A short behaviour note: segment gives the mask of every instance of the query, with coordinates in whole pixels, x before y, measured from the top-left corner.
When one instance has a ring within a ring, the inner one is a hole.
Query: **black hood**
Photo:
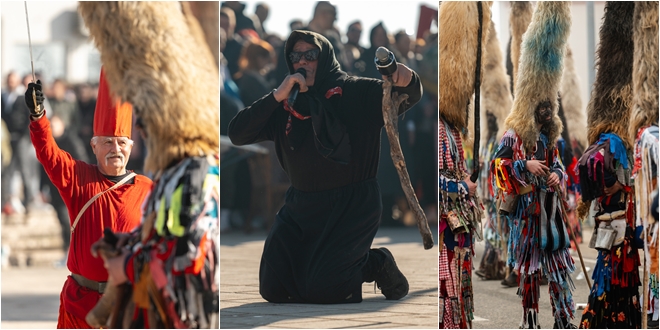
[[[348,74],[340,70],[340,65],[335,56],[334,48],[325,37],[317,33],[309,31],[295,30],[290,35],[286,42],[284,49],[286,63],[290,74],[295,72],[289,56],[295,44],[300,40],[317,46],[320,50],[314,83],[310,88],[308,92],[299,94],[295,107],[300,109],[304,113],[308,111],[311,115],[315,138],[314,142],[318,151],[323,157],[341,164],[349,164],[351,157],[350,139],[346,127],[338,117],[335,107],[329,98],[339,97],[325,94],[331,89],[343,87]],[[294,119],[291,124],[291,132],[288,137],[292,146],[300,145],[304,136],[299,135],[301,128],[295,129],[300,123]]]
[[[320,34],[311,31],[295,30],[290,35],[285,44],[285,59],[290,74],[293,74],[295,71],[291,62],[289,55],[297,41],[301,40],[307,43],[317,46],[320,50],[314,84],[310,89],[313,91],[322,91],[324,95],[326,90],[337,86],[337,80],[345,80],[346,73],[341,71],[339,62],[336,58],[333,46],[325,37]]]

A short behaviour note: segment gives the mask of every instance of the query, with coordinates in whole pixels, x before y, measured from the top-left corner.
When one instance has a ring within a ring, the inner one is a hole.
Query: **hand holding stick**
[[[383,83],[383,98],[382,102],[383,108],[383,117],[388,138],[390,145],[390,152],[394,165],[397,170],[401,183],[403,189],[409,204],[415,215],[417,222],[418,228],[422,237],[424,248],[428,250],[432,248],[434,244],[433,239],[426,216],[419,203],[412,186],[400,144],[397,128],[397,121],[398,111],[400,104],[408,99],[408,94],[398,95],[398,93],[391,93],[393,82],[389,76]]]

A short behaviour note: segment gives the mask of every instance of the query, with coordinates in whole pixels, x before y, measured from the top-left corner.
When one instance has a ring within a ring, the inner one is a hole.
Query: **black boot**
[[[652,318],[653,318],[653,314],[647,314],[647,327],[650,329],[658,329],[659,323],[659,321],[657,320],[653,321]]]
[[[518,277],[516,273],[512,271],[511,271],[508,277],[501,281],[501,283],[503,286],[510,287],[518,287]]]
[[[367,263],[363,268],[363,282],[369,282],[376,281],[377,285],[388,300],[398,300],[406,296],[409,290],[409,285],[407,279],[398,268],[390,251],[385,248],[378,249],[370,249]]]
[[[553,327],[553,329],[577,329],[578,327],[571,323],[569,319],[565,317],[562,317],[562,318],[558,320],[556,318]]]

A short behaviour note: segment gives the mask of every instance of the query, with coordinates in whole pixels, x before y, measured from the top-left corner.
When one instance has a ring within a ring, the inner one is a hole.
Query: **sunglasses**
[[[294,64],[299,62],[303,56],[304,56],[307,61],[313,61],[317,60],[320,53],[320,49],[313,49],[303,52],[291,52],[289,55],[290,61]]]

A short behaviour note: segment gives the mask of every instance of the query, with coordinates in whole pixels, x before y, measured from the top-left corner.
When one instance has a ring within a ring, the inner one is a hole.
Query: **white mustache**
[[[105,158],[105,165],[108,166],[108,162],[109,158],[114,157],[119,157],[121,160],[123,164],[124,162],[124,158],[123,154],[119,153],[109,153]]]

